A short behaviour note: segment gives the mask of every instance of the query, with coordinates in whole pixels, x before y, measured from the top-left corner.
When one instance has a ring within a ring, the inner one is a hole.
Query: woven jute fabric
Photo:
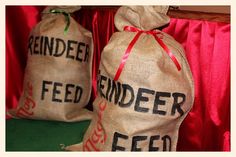
[[[179,127],[193,105],[194,97],[194,86],[191,72],[182,46],[169,35],[163,32],[157,34],[158,38],[161,39],[175,57],[181,68],[177,68],[175,63],[163,48],[157,41],[153,35],[143,32],[134,45],[126,61],[118,80],[114,81],[115,75],[119,68],[127,48],[131,43],[132,39],[136,36],[137,32],[122,31],[126,25],[148,31],[162,26],[168,23],[169,19],[166,15],[167,6],[131,6],[120,7],[115,16],[115,24],[119,32],[114,33],[102,53],[97,84],[98,95],[93,103],[94,113],[89,127],[86,132],[82,143],[67,147],[66,150],[95,151],[176,151]]]
[[[78,6],[51,6],[45,8],[42,13],[42,19],[32,30],[29,36],[28,45],[28,54],[27,65],[25,71],[23,89],[22,95],[19,101],[17,108],[9,110],[9,114],[14,117],[23,118],[47,120],[65,121],[67,122],[91,119],[91,112],[83,108],[89,103],[92,81],[92,71],[93,45],[92,34],[75,21],[70,15],[81,8]]]

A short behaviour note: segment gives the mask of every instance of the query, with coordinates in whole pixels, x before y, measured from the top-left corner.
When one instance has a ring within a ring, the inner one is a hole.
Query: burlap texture
[[[29,36],[28,55],[27,65],[25,70],[23,92],[18,105],[16,109],[9,110],[9,112],[13,117],[24,118],[48,120],[65,121],[67,122],[91,119],[91,112],[83,108],[89,102],[91,90],[92,78],[92,71],[93,45],[92,34],[80,25],[70,16],[68,17],[70,21],[67,34],[65,32],[65,28],[68,23],[65,16],[60,13],[49,13],[50,9],[55,9],[71,13],[81,8],[76,6],[59,7],[50,6],[45,9],[42,14],[43,18],[32,30]]]
[[[123,31],[124,26],[134,26],[139,28],[143,30],[151,30],[155,28],[158,28],[165,25],[166,24],[168,24],[170,19],[169,18],[166,14],[168,10],[168,6],[124,6],[119,8],[115,16],[115,23],[116,27],[119,31]]]
[[[177,59],[181,67],[179,72],[174,63],[161,46],[160,46],[152,35],[143,33],[139,38],[132,49],[121,74],[117,81],[113,80],[120,64],[125,51],[137,32],[120,31],[113,34],[109,42],[103,50],[99,69],[98,84],[98,95],[93,103],[94,113],[91,123],[85,135],[82,143],[75,145],[66,147],[67,150],[92,151],[175,151],[178,138],[178,134],[179,128],[183,120],[192,107],[194,99],[194,86],[191,72],[184,53],[182,46],[170,36],[162,31],[161,38]],[[134,21],[138,19],[130,19],[132,15],[125,16],[124,12],[133,7],[121,7],[117,12],[115,19],[115,23],[118,29],[120,29],[127,24],[138,27],[137,26],[120,20],[120,14],[131,21]],[[140,13],[139,10],[147,10],[139,14],[139,18],[151,14],[147,11],[154,9],[150,6],[142,7],[134,7],[132,11]],[[152,24],[142,23],[138,28],[147,29],[151,29],[155,26]],[[163,25],[163,22],[155,24],[157,27]]]

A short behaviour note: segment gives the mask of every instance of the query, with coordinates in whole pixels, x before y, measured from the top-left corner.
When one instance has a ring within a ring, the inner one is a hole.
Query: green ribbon
[[[51,8],[50,13],[59,14],[63,14],[65,18],[67,24],[66,25],[64,29],[64,35],[66,35],[69,29],[70,21],[70,14],[64,11],[53,9],[52,10]]]

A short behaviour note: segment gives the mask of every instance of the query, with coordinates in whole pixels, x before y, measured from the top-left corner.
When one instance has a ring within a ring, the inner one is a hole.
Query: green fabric
[[[74,144],[81,142],[84,135],[89,125],[90,121],[75,122],[71,123],[52,121],[31,120],[25,119],[10,119],[6,121],[6,151],[63,151],[60,144],[64,144],[66,146]]]

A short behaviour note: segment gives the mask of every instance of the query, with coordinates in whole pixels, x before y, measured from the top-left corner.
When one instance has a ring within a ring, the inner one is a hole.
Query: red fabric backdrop
[[[192,71],[195,83],[195,102],[193,107],[189,114],[181,126],[177,150],[180,151],[230,151],[230,24],[197,20],[185,19],[178,19],[172,18],[169,26],[162,30],[173,36],[176,40],[182,44],[186,51],[186,55]],[[7,6],[6,9],[6,109],[16,107],[22,90],[23,77],[27,59],[27,39],[31,29],[36,23],[40,21],[40,12],[45,7],[39,6]],[[96,85],[96,76],[100,60],[100,56],[103,49],[113,32],[116,31],[114,24],[114,16],[117,9],[99,8],[95,8],[91,9],[85,8],[75,14],[75,19],[86,28],[93,32],[94,44],[93,77],[93,88],[90,105],[95,97]]]

